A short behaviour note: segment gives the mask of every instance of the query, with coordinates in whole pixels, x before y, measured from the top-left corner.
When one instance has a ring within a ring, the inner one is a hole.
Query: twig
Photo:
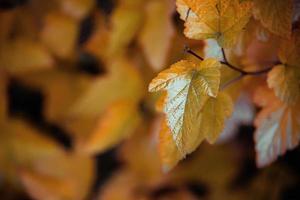
[[[224,59],[224,61],[220,61],[220,62],[233,70],[237,71],[238,72],[244,76],[249,75],[260,75],[265,73],[271,70],[274,66],[269,67],[265,69],[257,71],[245,71],[229,63],[225,54],[225,52],[223,48],[222,47],[222,52]],[[201,60],[204,60],[204,58],[203,58],[192,50],[187,46],[185,46],[184,51],[185,52],[190,54]],[[275,63],[278,64],[280,63]]]
[[[241,73],[243,75],[258,75],[263,74],[269,71],[274,67],[272,66],[273,67],[269,67],[265,69],[257,71],[253,71],[249,72],[250,71],[245,71],[237,67],[236,67],[228,62],[224,49],[225,48],[221,48],[222,54],[223,54],[224,62],[222,60],[221,63],[224,64],[230,68]]]
[[[186,53],[188,53],[203,61],[204,59],[199,55],[192,50],[187,46],[185,44],[184,51]]]

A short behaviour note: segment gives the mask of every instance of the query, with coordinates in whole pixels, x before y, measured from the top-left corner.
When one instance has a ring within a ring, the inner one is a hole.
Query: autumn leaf
[[[293,69],[292,67],[282,65],[278,65],[272,69],[268,75],[268,83],[270,88],[274,88],[276,95],[277,96],[283,101],[287,102],[288,103],[293,103],[299,98],[300,84],[300,73],[298,74],[297,70],[300,72],[298,69],[294,70]]]
[[[136,105],[126,101],[119,101],[112,103],[102,115],[99,119],[97,124],[94,130],[83,145],[82,151],[90,153],[90,154],[102,152],[112,147],[117,144],[124,139],[128,138],[134,131],[139,123],[139,114]]]
[[[180,160],[184,158],[184,155],[182,155],[173,139],[171,130],[170,129],[167,124],[165,117],[161,120],[161,122],[159,136],[159,144],[158,146],[160,159],[163,171],[166,172],[170,171]]]
[[[202,135],[207,139],[209,143],[214,143],[219,136],[222,131],[223,131],[225,123],[225,120],[231,115],[233,108],[233,104],[231,98],[225,93],[219,93],[217,97],[215,98],[209,98],[205,104],[202,111],[201,112],[202,117],[201,122],[201,126],[200,131]]]
[[[155,70],[159,70],[163,67],[166,62],[168,53],[171,46],[171,42],[174,34],[174,28],[172,24],[172,18],[171,18],[174,9],[173,2],[169,0],[156,0],[148,2],[146,10],[146,20],[139,37],[139,40],[144,51],[145,55],[147,59],[151,65]],[[157,42],[153,42],[154,39]]]
[[[255,120],[255,124],[257,128],[255,135],[255,147],[257,155],[256,160],[257,166],[262,167],[268,165],[277,159],[278,156],[285,154],[287,150],[290,150],[294,148],[299,144],[300,138],[300,133],[299,102],[291,106],[283,104],[280,100],[276,98],[273,92],[265,88],[261,88],[257,90],[255,97],[255,101],[258,105],[263,107],[262,111],[258,115]]]
[[[87,88],[82,92],[80,96],[71,103],[65,116],[63,127],[75,136],[76,145],[78,150],[93,153],[98,152],[102,152],[117,144],[131,134],[138,122],[139,115],[138,111],[139,103],[144,94],[144,84],[134,62],[124,57],[119,57],[109,63],[109,72],[102,76],[97,77],[92,80]],[[88,144],[92,145],[89,147],[86,145]],[[97,139],[102,138],[101,141]]]
[[[11,41],[7,41],[1,44],[0,45],[0,68],[1,68],[13,74],[21,73],[51,68],[54,62],[51,56],[45,47],[40,43],[27,38],[17,38]]]
[[[195,146],[193,143],[197,140],[199,128],[199,114],[202,108],[209,97],[216,97],[218,94],[220,79],[220,63],[214,59],[206,59],[197,66],[192,62],[184,60],[173,65],[168,69],[160,73],[157,77],[153,79],[149,86],[149,91],[154,92],[164,90],[168,92],[166,103],[164,109],[167,119],[167,123],[170,128],[177,146],[184,153],[189,153],[194,150]]]
[[[278,97],[284,102],[289,103],[287,104],[294,103],[299,99],[300,93],[299,94],[300,88],[300,31],[296,31],[293,35],[291,39],[283,41],[280,47],[279,52],[279,58],[282,64],[276,66],[269,72],[267,81],[270,88],[273,88],[276,95]]]
[[[6,126],[1,126],[1,139],[0,160],[1,171],[5,174],[4,179],[18,185],[21,181],[31,196],[36,199],[71,199],[81,199],[86,196],[92,182],[94,169],[93,168],[94,163],[92,158],[81,156],[71,152],[67,152],[54,140],[47,136],[43,132],[21,119],[9,119],[5,125]]]
[[[45,157],[50,157],[58,155],[63,153],[63,149],[54,141],[47,137],[42,136],[41,132],[23,120],[17,119],[6,120],[5,124],[1,124],[0,130],[1,136],[0,163],[0,167],[2,172],[4,172],[4,180],[16,184],[19,182],[18,175],[18,168],[23,167],[28,167],[35,161]]]
[[[63,200],[79,200],[84,199],[87,195],[91,186],[93,179],[94,163],[91,158],[78,155],[74,154],[68,154],[64,155],[60,155],[54,158],[44,158],[38,161],[34,162],[33,166],[29,169],[23,169],[20,174],[22,182],[28,192],[32,197],[36,199]]]
[[[144,87],[139,71],[138,71],[135,63],[131,60],[123,56],[121,56],[116,58],[108,64],[109,72],[103,76],[95,78],[91,85],[73,105],[71,106],[70,113],[71,116],[82,116],[80,117],[91,116],[95,117],[99,116],[110,103],[121,99],[130,101],[136,104],[141,99],[144,93],[143,89]],[[114,90],[118,87],[118,91]]]
[[[252,2],[245,2],[241,3],[237,0],[207,0],[203,1],[187,0],[177,0],[177,9],[181,17],[181,19],[185,21],[185,28],[184,32],[187,37],[192,39],[196,39],[200,40],[212,38],[216,39],[221,47],[228,47],[232,46],[235,42],[238,35],[242,30],[249,20],[251,16]]]
[[[284,1],[278,0],[263,0],[265,1],[258,0],[254,0],[253,12],[255,17],[255,18],[259,19],[263,26],[265,26],[271,32],[282,37],[286,38],[290,37],[292,29],[292,23],[293,5],[293,1],[291,0]]]
[[[124,51],[124,48],[126,48],[134,38],[136,36],[137,32],[142,24],[143,12],[141,5],[143,1],[139,0],[123,0],[118,2],[119,3],[113,14],[112,13],[111,24],[112,28],[111,29],[109,43],[108,48],[108,54],[113,57],[115,54],[119,54]]]

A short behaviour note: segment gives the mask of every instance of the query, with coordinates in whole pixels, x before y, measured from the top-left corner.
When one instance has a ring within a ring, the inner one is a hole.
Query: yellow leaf
[[[299,74],[295,73],[295,71],[292,67],[281,65],[277,65],[269,72],[268,77],[268,84],[270,88],[273,88],[276,95],[278,97],[283,101],[287,103],[295,103],[299,97],[300,93],[299,94],[300,88],[300,78]]]
[[[172,23],[173,6],[173,2],[169,0],[156,0],[148,2],[146,10],[146,19],[143,27],[140,34],[139,39],[144,51],[145,55],[151,66],[155,70],[159,70],[163,67],[167,60],[167,56],[171,45],[172,38],[174,34],[174,29]]]
[[[18,168],[23,167],[30,167],[33,162],[40,159],[47,157],[56,157],[56,156],[64,153],[62,148],[53,140],[43,135],[43,133],[35,128],[24,121],[19,119],[13,120],[7,120],[5,124],[1,124],[0,129],[0,138],[1,136],[0,145],[1,146],[0,153],[0,168],[4,176],[4,180],[14,183],[18,183]]]
[[[23,169],[21,172],[21,180],[27,191],[34,199],[57,200],[81,200],[86,197],[93,182],[94,161],[89,157],[85,157],[74,154],[67,154],[65,155],[60,155],[54,158],[45,158],[38,161],[34,163],[31,169]]]
[[[280,98],[284,102],[290,104],[295,103],[299,99],[300,93],[300,30],[293,33],[292,38],[288,40],[284,40],[281,45],[279,51],[279,59],[284,64],[275,66],[268,74],[268,83],[269,87],[274,89],[276,96]]]
[[[257,166],[262,167],[268,165],[277,159],[278,156],[285,154],[287,150],[290,150],[294,148],[299,144],[300,138],[300,112],[299,102],[292,106],[288,106],[284,104],[278,99],[275,96],[273,92],[267,89],[262,88],[257,90],[255,97],[255,101],[258,105],[263,106],[262,110],[258,115],[255,122],[257,129],[255,133],[255,147],[257,155],[256,160]]]
[[[198,0],[177,0],[177,9],[181,17],[181,19],[185,20],[185,27],[186,27],[184,32],[187,37],[193,39],[207,39],[212,38],[216,39],[221,47],[228,47],[232,46],[235,42],[238,35],[242,30],[249,20],[251,16],[252,2],[245,2],[241,3],[237,0],[206,0],[202,1]]]
[[[255,18],[259,19],[263,26],[265,26],[271,32],[282,37],[288,38],[291,34],[292,28],[293,3],[293,0],[288,0],[284,1],[280,0],[254,0],[253,12],[255,17]]]
[[[41,37],[42,41],[49,49],[53,54],[61,58],[69,58],[72,54],[74,49],[77,42],[79,30],[79,26],[78,22],[74,19],[64,14],[58,12],[54,12],[48,14],[44,20],[43,28],[41,33]]]
[[[166,90],[168,93],[164,110],[167,119],[167,123],[170,128],[173,135],[173,138],[181,152],[186,154],[192,152],[195,148],[194,141],[198,138],[199,124],[199,114],[208,97],[216,97],[218,93],[220,81],[220,71],[219,69],[221,64],[216,59],[208,59],[201,62],[198,66],[189,61],[183,60],[173,65],[168,69],[160,73],[157,77],[153,79],[149,86],[149,91],[154,92],[162,90]]]
[[[82,117],[98,117],[104,110],[109,104],[117,100],[127,100],[136,103],[140,100],[144,93],[144,85],[139,72],[136,68],[135,64],[131,61],[123,57],[119,57],[111,61],[109,65],[110,72],[104,76],[95,79],[91,86],[72,106],[70,113],[71,116]]]
[[[112,26],[109,45],[107,50],[109,55],[115,57],[116,54],[119,54],[124,51],[124,48],[127,47],[134,38],[138,30],[142,24],[143,11],[141,6],[142,0],[128,1],[124,0],[119,2],[119,4],[112,14],[111,25]]]
[[[117,144],[124,139],[130,136],[134,131],[136,129],[139,122],[139,114],[135,105],[131,103],[124,101],[119,101],[111,104],[102,115],[99,120],[98,124],[87,140],[88,141],[84,142],[83,151],[90,153],[97,153],[105,151],[110,148]]]
[[[94,163],[92,158],[78,155],[73,153],[67,152],[55,141],[33,126],[20,119],[9,119],[6,124],[0,127],[0,134],[1,138],[0,142],[1,146],[0,153],[0,166],[3,177],[13,183],[18,183],[21,181],[29,193],[34,199],[61,199],[80,200],[84,198],[88,192],[93,180],[94,168],[93,170]]]
[[[46,48],[39,43],[25,38],[19,38],[0,44],[0,68],[4,69],[11,73],[21,73],[49,68],[53,65],[53,60]]]
[[[219,93],[217,97],[215,98],[209,98],[205,104],[202,111],[201,112],[202,117],[201,122],[201,134],[207,139],[209,143],[214,143],[219,136],[222,131],[223,131],[225,123],[225,120],[231,115],[233,108],[233,104],[231,98],[225,93]]]
[[[167,123],[165,117],[164,117],[161,123],[161,129],[159,133],[159,147],[158,145],[159,150],[159,154],[161,162],[163,169],[164,172],[167,172],[171,170],[180,160],[184,158],[184,155],[181,154],[173,139],[172,134],[169,127],[168,128]]]

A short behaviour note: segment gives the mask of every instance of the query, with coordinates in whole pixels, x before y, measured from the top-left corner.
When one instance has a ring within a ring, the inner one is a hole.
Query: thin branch
[[[262,70],[249,72],[236,67],[228,62],[224,49],[225,48],[221,48],[221,49],[223,56],[225,62],[221,61],[221,63],[226,65],[230,68],[241,73],[243,75],[260,75],[265,73],[271,70],[274,66],[269,67]]]
[[[260,75],[270,71],[274,66],[274,65],[270,67],[257,71],[245,71],[229,63],[226,56],[225,52],[223,48],[221,48],[224,59],[224,61],[220,61],[220,62],[233,70],[237,71],[238,72],[244,76],[249,75]],[[188,53],[192,55],[201,60],[204,60],[201,56],[196,53],[187,46],[185,46],[184,51],[186,53]],[[277,63],[275,65],[279,64],[281,63]]]
[[[221,61],[221,63],[226,65],[230,68],[241,73],[241,74],[246,75],[249,73],[247,72],[246,72],[239,68],[234,66],[228,62],[224,49],[225,48],[221,48],[221,49],[223,56],[224,61]]]
[[[221,88],[221,90],[223,90],[230,85],[235,82],[238,81],[244,77],[244,76],[249,75],[260,75],[268,72],[276,65],[281,63],[279,62],[275,62],[273,66],[266,68],[262,70],[256,71],[245,71],[237,67],[236,67],[228,62],[225,52],[223,48],[221,48],[224,60],[225,61],[220,61],[220,62],[233,70],[234,70],[240,73],[240,75],[224,84]],[[187,46],[184,47],[184,52],[192,55],[201,60],[204,60],[204,58],[203,58],[192,50]]]
[[[187,46],[185,44],[184,51],[186,53],[188,53],[203,61],[204,59],[199,55],[192,50]]]

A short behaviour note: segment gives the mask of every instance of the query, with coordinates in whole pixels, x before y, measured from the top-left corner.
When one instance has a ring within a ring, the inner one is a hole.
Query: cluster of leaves
[[[196,63],[185,60],[180,61],[158,74],[149,85],[149,91],[153,92],[164,91],[162,110],[166,118],[162,125],[161,139],[165,140],[163,148],[167,148],[171,155],[167,155],[170,168],[188,154],[194,151],[205,138],[210,144],[216,141],[223,129],[226,119],[231,115],[233,108],[233,102],[231,96],[235,96],[241,92],[247,92],[245,86],[233,91],[226,89],[232,84],[241,84],[235,82],[246,76],[253,76],[268,73],[267,77],[258,84],[251,82],[251,89],[254,102],[263,108],[255,119],[256,131],[255,136],[257,159],[257,166],[262,167],[268,165],[280,155],[284,154],[287,150],[295,148],[299,144],[300,136],[300,116],[299,112],[300,98],[300,31],[297,27],[298,23],[297,9],[292,1],[269,0],[265,1],[213,0],[177,0],[176,3],[181,19],[185,21],[185,28],[184,33],[186,37],[198,40],[206,40],[207,45],[204,54],[204,59],[188,48],[187,52],[199,58],[200,62]],[[223,68],[228,68],[240,74],[236,77],[231,74],[232,80],[224,83],[221,79],[228,78],[228,73],[222,72]],[[255,46],[258,42],[272,49],[272,55],[267,55]],[[260,53],[265,57],[260,61],[254,55]],[[249,71],[250,65],[253,70]],[[274,43],[279,44],[274,47]]]
[[[176,0],[117,0],[113,9],[102,9],[109,1],[79,0],[59,0],[41,1],[5,0],[0,11],[0,189],[14,191],[4,198],[13,199],[12,195],[24,190],[34,199],[48,200],[117,199],[131,200],[142,199],[194,199],[201,198],[209,193],[211,199],[267,199],[271,190],[274,198],[279,198],[280,189],[294,181],[287,169],[276,165],[254,177],[245,188],[234,190],[227,189],[238,175],[240,163],[249,158],[242,150],[236,158],[236,151],[244,149],[230,140],[238,125],[252,122],[253,109],[252,101],[263,108],[254,120],[257,127],[255,135],[258,166],[265,166],[290,149],[296,147],[300,138],[299,82],[300,50],[297,9],[296,2],[276,0],[261,1],[257,0]],[[98,181],[97,157],[117,146],[117,159],[122,162],[122,166],[103,187],[94,189],[94,183]],[[20,102],[21,112],[15,112],[11,88],[14,83],[40,95],[42,100],[41,111],[31,119],[23,109],[36,105],[27,105],[22,93],[16,101]],[[185,43],[199,51],[200,57],[188,48],[187,51],[201,59],[181,54]],[[67,147],[53,136],[70,138],[71,147]],[[197,150],[200,143],[205,140],[211,143],[229,141],[225,144],[211,146],[204,144]],[[181,159],[194,151],[193,155],[170,171]],[[275,175],[280,182],[273,184],[268,177]],[[150,81],[149,91],[163,91],[154,95],[146,91]],[[153,79],[156,73],[173,64]],[[260,75],[267,72],[268,76],[255,77],[250,75]],[[184,55],[185,59],[175,63]],[[182,20],[185,27],[183,36]]]

